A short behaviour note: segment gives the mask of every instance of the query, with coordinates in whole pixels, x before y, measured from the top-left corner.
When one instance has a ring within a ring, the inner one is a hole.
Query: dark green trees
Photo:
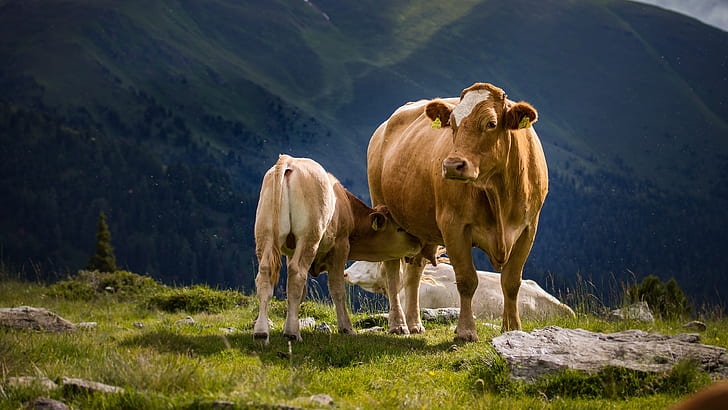
[[[99,215],[98,227],[96,237],[96,250],[94,255],[90,259],[87,269],[92,270],[97,270],[103,272],[115,272],[117,269],[115,262],[115,258],[111,244],[111,236],[105,220],[105,215],[102,210]]]

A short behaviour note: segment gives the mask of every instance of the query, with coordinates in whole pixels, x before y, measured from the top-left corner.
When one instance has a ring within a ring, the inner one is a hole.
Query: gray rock
[[[195,319],[190,316],[188,316],[175,322],[176,325],[190,325],[195,323]]]
[[[6,383],[6,387],[30,387],[37,386],[44,390],[56,390],[59,386],[54,382],[50,379],[45,377],[25,376],[21,376],[19,377],[11,377],[7,378]]]
[[[37,308],[24,306],[13,308],[0,308],[0,327],[9,327],[17,329],[27,329],[54,332],[61,332],[76,331],[76,326],[72,323],[54,313],[42,308]]]
[[[97,327],[98,323],[96,322],[82,322],[77,324],[77,327],[81,328],[85,328],[87,329]]]
[[[306,328],[312,328],[316,326],[316,322],[314,318],[310,317],[305,318],[299,319],[299,325],[301,329]]]
[[[144,328],[144,324],[141,322],[134,322],[133,325],[134,327],[139,328]]]
[[[308,400],[311,404],[323,406],[332,406],[334,405],[334,401],[332,397],[326,394],[318,394],[311,396]]]
[[[701,368],[717,377],[728,377],[728,353],[721,347],[699,344],[700,336],[695,334],[683,334],[672,336],[652,334],[639,330],[631,330],[608,334],[590,332],[582,329],[564,329],[553,325],[527,333],[520,331],[511,331],[492,339],[496,351],[509,363],[512,378],[531,381],[545,374],[568,368],[593,373],[607,366],[611,366],[650,372],[667,372],[677,363],[683,360],[694,360]]]
[[[67,389],[85,391],[89,391],[105,393],[109,394],[112,393],[120,393],[124,391],[122,388],[97,382],[90,381],[79,379],[72,378],[68,378],[64,377],[62,383],[63,387]]]
[[[487,322],[483,325],[494,330],[501,330],[501,326],[491,323],[487,323]]]
[[[651,312],[647,303],[643,301],[619,309],[612,310],[608,318],[613,321],[621,321],[630,320],[648,323],[654,323],[654,317]]]
[[[386,331],[384,327],[378,326],[368,328],[359,330],[358,333],[369,333],[384,332]]]
[[[325,333],[332,333],[332,329],[330,327],[326,322],[322,322],[322,323],[317,326],[316,325],[316,330],[321,331]]]
[[[691,321],[682,326],[684,327],[683,328],[689,331],[699,331],[701,332],[707,330],[707,326],[703,322],[697,321]]]
[[[39,397],[27,403],[25,403],[23,408],[37,410],[68,410],[69,408],[65,403],[55,400],[49,398]]]
[[[420,310],[422,320],[427,321],[434,321],[444,323],[449,323],[457,321],[460,313],[460,308],[438,308],[434,309],[426,308]]]

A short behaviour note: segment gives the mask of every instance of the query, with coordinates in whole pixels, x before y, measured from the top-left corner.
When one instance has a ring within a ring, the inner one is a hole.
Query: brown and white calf
[[[384,206],[371,208],[349,192],[317,162],[307,158],[295,158],[282,154],[276,163],[264,176],[256,215],[255,230],[256,252],[259,268],[256,280],[256,289],[260,303],[259,314],[254,327],[254,337],[269,342],[268,306],[275,286],[278,281],[282,254],[287,256],[288,279],[287,286],[288,309],[283,334],[290,339],[301,340],[298,316],[299,306],[305,296],[307,274],[317,275],[323,272],[330,272],[328,277],[330,293],[336,309],[339,333],[354,333],[345,305],[344,271],[346,260],[383,261],[416,255],[421,249],[420,242],[393,222]]]

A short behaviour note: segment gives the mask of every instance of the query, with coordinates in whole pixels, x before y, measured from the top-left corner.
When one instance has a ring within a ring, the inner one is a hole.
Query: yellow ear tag
[[[517,128],[521,129],[525,128],[529,128],[531,124],[530,119],[530,117],[526,116],[525,115],[521,121],[520,120],[519,127]]]
[[[439,117],[436,118],[436,119],[432,121],[431,129],[439,129],[443,126]]]

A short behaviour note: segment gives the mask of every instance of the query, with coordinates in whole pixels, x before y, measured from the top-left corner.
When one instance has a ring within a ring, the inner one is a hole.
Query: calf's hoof
[[[356,331],[352,328],[339,328],[338,331],[341,334],[356,334]]]
[[[270,344],[269,343],[269,335],[268,333],[260,332],[255,332],[253,336],[254,336],[254,340],[261,342],[262,342],[266,345]]]
[[[284,336],[290,341],[295,341],[300,342],[303,340],[300,334],[288,334],[284,333]]]
[[[409,330],[410,334],[421,334],[425,333],[426,330],[422,324],[419,324],[409,327]]]
[[[397,325],[389,328],[389,334],[407,335],[407,337],[410,333],[406,325]]]

